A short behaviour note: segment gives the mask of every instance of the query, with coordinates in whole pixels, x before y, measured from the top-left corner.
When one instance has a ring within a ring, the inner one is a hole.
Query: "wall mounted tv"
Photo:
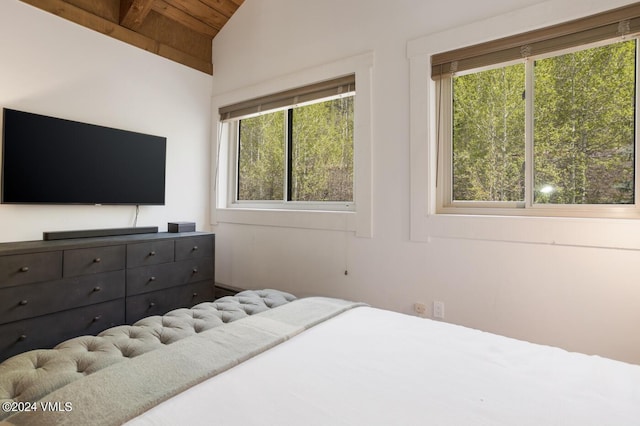
[[[3,112],[3,142],[1,180],[1,202],[8,204],[92,204],[165,205],[165,182],[166,138],[29,113],[5,108]]]

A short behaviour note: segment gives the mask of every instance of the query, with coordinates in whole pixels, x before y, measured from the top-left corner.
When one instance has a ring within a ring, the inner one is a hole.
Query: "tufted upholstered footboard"
[[[201,303],[189,309],[185,308],[177,309],[162,316],[154,316],[145,318],[132,325],[112,327],[96,336],[82,336],[68,340],[51,349],[34,350],[17,355],[0,364],[0,401],[36,401],[48,394],[68,384],[109,366],[143,354],[185,338],[239,319],[253,315],[287,303],[296,299],[293,295],[275,290],[249,290],[211,302]],[[0,412],[0,419],[7,417],[11,413]]]

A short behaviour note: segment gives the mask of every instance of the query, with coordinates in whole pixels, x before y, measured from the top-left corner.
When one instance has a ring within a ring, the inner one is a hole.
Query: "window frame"
[[[526,57],[522,59],[493,64],[448,75],[435,82],[436,98],[436,111],[438,127],[436,131],[437,154],[436,213],[449,214],[494,215],[605,218],[640,218],[640,172],[638,168],[640,157],[640,128],[638,107],[640,103],[640,34],[628,34],[621,36],[582,45]],[[535,92],[534,69],[534,61],[633,39],[636,40],[635,71],[636,78],[635,93],[635,104],[634,177],[634,204],[547,204],[534,202],[534,177],[535,171],[533,129]],[[534,95],[525,97],[525,183],[524,200],[517,202],[453,200],[453,76],[466,74],[509,66],[523,62],[525,66],[525,92]]]
[[[313,66],[279,76],[265,79],[258,83],[248,83],[235,89],[228,89],[212,97],[212,112],[211,187],[210,222],[212,226],[225,223],[293,228],[355,232],[358,237],[369,238],[373,237],[372,154],[372,92],[374,69],[374,52],[365,52],[360,54]],[[230,143],[231,139],[229,124],[221,120],[218,111],[225,106],[268,95],[332,79],[347,74],[355,74],[357,90],[354,108],[354,210],[346,211],[309,209],[302,205],[297,208],[265,208],[259,203],[253,206],[245,205],[234,205],[229,202],[229,185],[231,177],[229,158],[233,154]]]
[[[640,250],[640,235],[636,219],[564,216],[517,215],[511,214],[517,209],[511,209],[502,214],[449,214],[436,212],[437,150],[436,136],[437,122],[436,106],[437,98],[436,82],[431,78],[433,66],[432,56],[481,43],[494,44],[494,40],[513,39],[524,31],[537,32],[555,23],[593,22],[594,14],[619,14],[608,5],[602,4],[596,5],[578,1],[551,0],[458,26],[454,26],[435,32],[431,32],[408,41],[406,54],[409,68],[409,131],[410,208],[409,241],[428,244],[433,241],[467,240],[471,244],[482,242],[515,243],[529,253],[541,246],[556,247],[552,250],[563,250],[575,247],[623,250]],[[615,2],[627,9],[640,9],[640,3]],[[490,244],[482,247],[500,247]],[[548,13],[553,9],[553,19]]]
[[[292,144],[292,131],[291,120],[293,111],[297,108],[341,98],[350,97],[357,98],[357,88],[355,93],[351,92],[347,94],[330,96],[265,112],[267,114],[284,111],[284,133],[283,137],[284,151],[283,162],[285,163],[283,181],[283,200],[239,200],[239,183],[240,179],[239,172],[240,144],[240,120],[257,116],[259,114],[254,114],[237,118],[229,122],[229,140],[236,144],[229,157],[229,168],[234,178],[228,180],[228,196],[227,205],[234,208],[275,209],[310,210],[337,211],[356,211],[356,206],[354,200],[346,201],[301,201],[291,200],[290,187],[292,157],[290,152]],[[352,176],[353,184],[352,193],[355,200],[355,176]]]

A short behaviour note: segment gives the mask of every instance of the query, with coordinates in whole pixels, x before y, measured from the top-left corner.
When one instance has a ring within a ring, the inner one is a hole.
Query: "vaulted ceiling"
[[[99,32],[187,66],[209,74],[213,73],[211,41],[245,0],[20,0],[26,3]]]

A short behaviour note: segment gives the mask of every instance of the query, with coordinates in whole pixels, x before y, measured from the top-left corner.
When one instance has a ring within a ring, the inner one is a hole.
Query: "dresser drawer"
[[[89,305],[125,297],[125,271],[121,270],[88,276],[83,276],[61,280],[0,289],[0,324],[6,323],[77,307]]]
[[[50,280],[60,279],[62,276],[62,252],[60,251],[38,253],[17,255],[0,256],[0,287],[7,287]]]
[[[127,245],[127,253],[126,257],[127,261],[127,268],[166,263],[174,261],[174,241],[172,240],[164,241],[157,241],[134,244]]]
[[[214,258],[214,237],[210,235],[208,236],[202,236],[176,239],[175,244],[175,260],[181,260],[207,257]]]
[[[153,315],[162,315],[172,310],[183,307],[191,307],[199,303],[213,300],[214,294],[213,282],[209,281],[203,281],[158,291],[138,295],[126,298],[126,320],[128,324],[132,324],[142,318]]]
[[[199,281],[208,280],[213,281],[214,276],[213,259],[209,258],[199,258],[174,263],[129,269],[127,271],[127,296],[153,291]]]
[[[64,259],[63,276],[68,277],[92,274],[123,269],[125,268],[125,245],[116,245],[118,246],[99,247],[82,249],[68,250],[64,252]]]
[[[124,323],[123,298],[112,301],[106,302],[30,319],[14,322],[0,326],[0,361],[19,353],[38,348],[50,348],[70,338],[83,335],[94,335],[108,328]]]

